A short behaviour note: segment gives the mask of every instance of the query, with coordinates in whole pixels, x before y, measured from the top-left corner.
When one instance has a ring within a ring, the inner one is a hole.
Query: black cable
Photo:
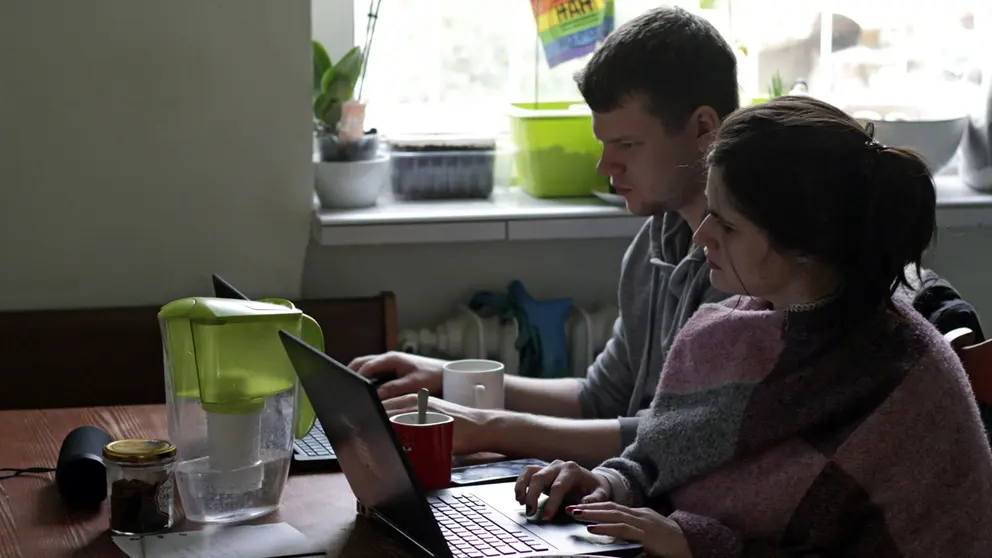
[[[0,472],[6,472],[10,474],[0,475],[0,480],[3,480],[19,476],[23,474],[34,474],[55,472],[55,468],[39,467],[31,467],[27,468],[0,468]]]

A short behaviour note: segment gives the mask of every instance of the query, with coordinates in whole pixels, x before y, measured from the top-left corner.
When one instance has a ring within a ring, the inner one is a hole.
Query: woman
[[[935,232],[935,188],[926,164],[911,151],[881,146],[847,114],[811,97],[783,97],[730,115],[714,140],[709,156],[708,213],[693,238],[706,249],[712,285],[722,291],[739,295],[724,303],[703,305],[679,335],[669,354],[649,415],[642,419],[635,442],[618,458],[608,460],[590,472],[573,463],[556,462],[543,469],[531,468],[517,480],[517,499],[533,511],[542,492],[549,492],[543,514],[552,517],[563,501],[579,503],[565,509],[576,519],[590,523],[589,532],[641,542],[649,555],[694,558],[754,556],[988,557],[992,552],[992,457],[966,375],[951,348],[928,322],[894,295],[907,281],[905,269],[916,269]]]

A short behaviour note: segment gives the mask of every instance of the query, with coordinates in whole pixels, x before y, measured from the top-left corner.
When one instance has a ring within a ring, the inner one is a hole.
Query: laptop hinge
[[[433,558],[450,558],[450,550],[445,554],[439,554],[429,549],[412,537],[405,531],[371,508],[364,506],[361,502],[356,499],[356,510],[358,514],[364,518],[376,521],[380,521],[399,534],[408,542],[416,547],[425,554]]]

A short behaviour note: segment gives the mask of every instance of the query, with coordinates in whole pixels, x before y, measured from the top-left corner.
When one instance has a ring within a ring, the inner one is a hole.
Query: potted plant
[[[318,41],[313,41],[313,107],[315,142],[315,187],[322,206],[336,209],[367,207],[374,205],[389,179],[390,165],[389,154],[381,151],[379,135],[375,129],[364,130],[365,104],[354,99],[354,92],[365,66],[361,49],[357,46],[349,50],[336,64],[332,63],[326,51]]]

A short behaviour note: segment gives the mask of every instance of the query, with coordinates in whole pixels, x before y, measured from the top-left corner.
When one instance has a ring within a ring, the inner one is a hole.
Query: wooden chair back
[[[162,345],[157,318],[158,306],[93,309],[8,311],[0,313],[0,410],[163,403],[165,399]],[[395,297],[390,291],[373,296],[358,298],[306,299],[293,302],[303,311],[314,318],[323,328],[326,353],[345,364],[357,356],[395,350],[398,336]]]

